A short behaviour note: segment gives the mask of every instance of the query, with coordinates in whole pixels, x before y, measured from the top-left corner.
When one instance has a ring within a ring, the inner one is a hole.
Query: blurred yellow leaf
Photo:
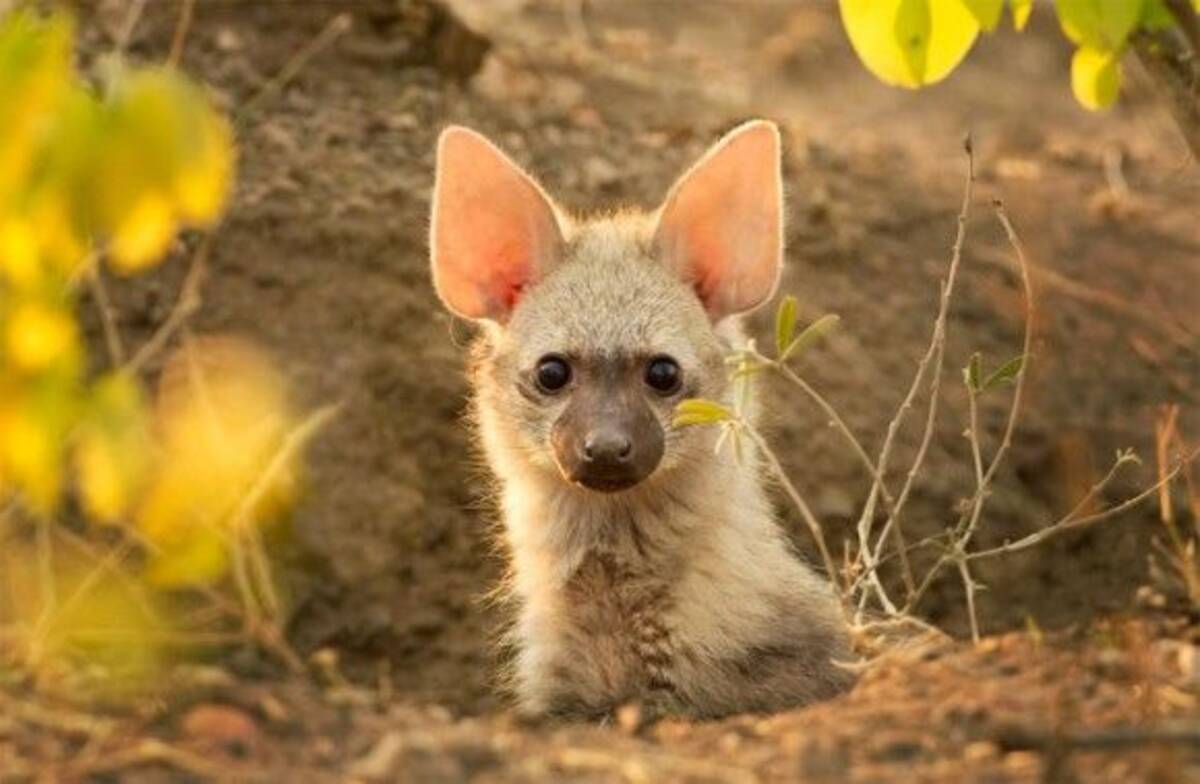
[[[151,454],[152,445],[145,420],[140,388],[128,375],[116,374],[102,379],[93,387],[87,409],[79,428],[75,455],[81,500],[85,509],[94,519],[111,523],[123,517],[130,508],[142,484]]]
[[[1071,62],[1071,79],[1072,89],[1078,101],[1087,108],[1094,111],[1110,107],[1115,101],[1119,92],[1120,80],[1119,53],[1094,49],[1087,46],[1081,46],[1076,51]]]
[[[0,460],[8,480],[20,490],[34,509],[47,515],[57,506],[61,485],[62,423],[57,422],[52,412],[35,406],[27,399],[4,400],[4,407],[0,412]]]
[[[100,564],[55,548],[51,565],[52,600],[45,594],[38,554],[26,546],[10,546],[0,553],[0,568],[5,574],[6,591],[0,591],[0,624],[22,630],[16,641],[23,645],[28,662],[44,671],[61,664],[80,664],[102,668],[109,686],[138,688],[145,685],[145,679],[161,663],[163,638],[170,628],[152,598],[118,560]]]
[[[25,185],[34,163],[38,133],[46,123],[47,114],[63,95],[71,72],[71,50],[72,26],[65,15],[56,15],[45,21],[30,11],[15,11],[0,18],[0,204],[4,204]]]
[[[163,194],[148,191],[138,199],[114,230],[111,247],[111,258],[113,266],[122,273],[132,273],[141,271],[157,263],[169,247],[173,239],[176,226],[174,210],[170,202]]]
[[[5,339],[8,358],[17,369],[32,373],[41,371],[61,362],[73,360],[78,349],[77,327],[69,312],[37,301],[30,301],[16,305],[8,320]]]
[[[1098,50],[1116,50],[1123,46],[1142,15],[1144,0],[1055,0],[1060,25],[1065,35],[1075,43]]]
[[[854,50],[866,67],[885,83],[912,88],[934,83],[948,75],[964,58],[979,33],[979,23],[961,0],[838,0],[842,19]]]
[[[1027,24],[1033,9],[1033,0],[1011,0],[1011,9],[1014,28],[1018,31],[1023,31]]]
[[[1004,0],[961,0],[974,17],[982,29],[989,32],[994,30],[998,24],[1003,10]]]
[[[159,543],[159,550],[152,555],[145,570],[145,579],[152,585],[166,589],[177,589],[213,583],[224,577],[229,567],[229,544],[216,530],[201,528],[175,531],[170,539]]]
[[[180,214],[184,219],[197,225],[206,226],[215,222],[222,212],[228,199],[234,168],[234,150],[231,132],[227,123],[210,111],[205,119],[199,150],[194,159],[184,164],[175,180],[174,192]]]
[[[29,288],[39,279],[39,263],[38,240],[33,228],[27,221],[16,218],[9,218],[0,225],[0,266],[9,281],[14,285],[21,288]]]
[[[167,562],[211,564],[211,545],[197,540],[199,530],[228,541],[236,525],[264,525],[279,517],[293,499],[299,466],[293,454],[277,462],[294,419],[283,379],[263,354],[245,344],[230,339],[210,338],[190,344],[172,357],[163,371],[156,414],[157,431],[162,450],[148,494],[137,512],[137,522],[146,536],[163,550]]]

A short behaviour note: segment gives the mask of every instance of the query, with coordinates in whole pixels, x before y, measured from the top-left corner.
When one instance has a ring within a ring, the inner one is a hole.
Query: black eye
[[[667,395],[678,391],[682,382],[682,372],[677,362],[672,358],[665,356],[652,358],[646,367],[644,378],[646,384],[660,394]]]
[[[555,355],[547,355],[539,360],[536,370],[536,384],[542,392],[551,394],[561,390],[570,382],[572,375],[571,367],[565,358]]]

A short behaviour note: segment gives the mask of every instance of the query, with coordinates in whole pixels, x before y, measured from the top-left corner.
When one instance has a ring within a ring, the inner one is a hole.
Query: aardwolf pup
[[[741,711],[770,711],[836,695],[852,680],[834,661],[850,655],[833,590],[796,558],[774,518],[755,459],[736,461],[727,449],[714,451],[716,428],[671,428],[673,409],[685,397],[732,398],[724,357],[743,340],[737,317],[770,299],[780,277],[783,237],[779,133],[773,124],[756,120],[731,131],[673,186],[660,209],[581,218],[564,213],[530,177],[481,135],[459,126],[445,129],[438,144],[431,235],[432,274],[438,294],[452,312],[481,323],[473,361],[474,411],[489,464],[499,480],[505,540],[511,561],[511,593],[518,603],[513,680],[521,708],[535,714],[599,716],[628,700],[653,710],[708,718]]]

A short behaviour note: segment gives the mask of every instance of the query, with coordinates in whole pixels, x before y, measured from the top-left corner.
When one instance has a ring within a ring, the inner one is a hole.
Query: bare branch
[[[319,33],[289,59],[275,76],[267,82],[241,106],[235,111],[235,122],[239,125],[250,118],[260,105],[283,90],[303,69],[312,59],[336,40],[351,29],[353,17],[348,13],[341,13],[331,19]]]
[[[110,362],[113,367],[121,367],[125,360],[125,352],[117,321],[116,312],[107,291],[103,278],[103,273],[97,260],[93,257],[87,261],[85,274],[91,295],[99,313]]]
[[[149,361],[160,353],[174,335],[200,307],[202,300],[200,291],[207,268],[207,261],[213,243],[214,233],[205,234],[193,256],[191,264],[182,284],[178,298],[171,312],[163,323],[122,368],[125,373],[134,374],[142,370]]]
[[[935,377],[942,373],[947,320],[966,235],[966,225],[973,197],[974,175],[973,143],[969,134],[964,141],[967,166],[963,198],[957,221],[957,231],[948,272],[941,290],[940,304],[929,346],[921,360],[908,390],[895,415],[889,423],[877,463],[879,477],[885,476],[897,433],[906,414],[912,408],[927,371]],[[870,573],[870,585],[878,599],[889,612],[895,612],[895,606],[887,595],[873,567],[881,554],[883,536],[873,547],[871,539],[872,525],[877,502],[882,490],[882,483],[877,479],[868,497],[857,525],[860,550],[864,570]],[[921,450],[914,460],[914,468],[910,470],[902,496],[906,497],[919,461],[923,460],[925,452]],[[927,419],[927,432],[932,427],[938,402],[937,395],[929,400],[930,413]],[[899,517],[893,514],[884,528],[899,527]]]
[[[1171,481],[1200,454],[1200,447],[1176,464],[1174,468],[1156,483],[1119,504],[1096,514],[1074,519],[1065,518],[1021,539],[992,548],[967,554],[966,559],[970,561],[980,560],[1003,554],[1017,552],[1031,548],[1065,532],[1087,527],[1111,518],[1157,495],[1160,487]]]
[[[835,563],[826,544],[820,524],[809,506],[790,479],[781,463],[759,432],[751,426],[743,423],[741,426],[753,441],[760,452],[768,462],[778,482],[800,513],[815,540],[830,580],[836,580],[838,574]]]
[[[186,40],[194,14],[195,0],[182,0],[180,7],[179,15],[172,39],[171,45],[167,59],[167,65],[171,67],[177,67],[181,61]]]

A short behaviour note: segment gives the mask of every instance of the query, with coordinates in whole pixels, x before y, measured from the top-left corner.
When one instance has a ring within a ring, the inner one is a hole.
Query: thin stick
[[[967,162],[966,179],[961,207],[957,219],[957,231],[946,279],[942,286],[939,308],[929,346],[921,359],[906,395],[888,426],[877,464],[880,476],[885,475],[897,433],[906,414],[912,407],[926,373],[930,368],[935,376],[941,374],[948,315],[965,241],[967,220],[973,196],[974,174],[973,144],[969,134],[963,143]],[[882,540],[872,549],[871,537],[873,516],[881,488],[878,482],[872,487],[857,526],[863,568],[871,572],[870,584],[885,609],[894,605],[887,596],[877,574],[872,568],[881,553]],[[931,409],[939,403],[934,396],[929,403]],[[894,516],[888,526],[899,525]],[[932,412],[927,421],[927,427],[934,419]],[[918,458],[923,459],[924,453],[919,453]]]
[[[33,649],[38,650],[48,634],[55,616],[60,617],[84,598],[99,581],[104,572],[111,570],[118,571],[120,564],[131,551],[134,543],[125,539],[121,544],[106,552],[103,557],[79,583],[70,595],[58,605],[53,613],[43,613],[39,618],[31,634]]]
[[[131,0],[130,6],[115,43],[115,49],[119,54],[124,52],[131,41],[139,21],[147,4],[147,0]]]
[[[195,0],[182,0],[179,14],[166,63],[171,67],[177,67],[181,61],[187,36],[192,22],[195,5]]]
[[[781,362],[769,360],[760,356],[789,381],[796,385],[818,405],[837,431],[842,434],[879,489],[889,520],[895,519],[895,503],[878,468],[871,459],[862,445],[833,406],[814,388],[798,374]],[[900,559],[903,578],[909,593],[915,588],[914,579],[901,529],[898,525],[890,528],[895,534],[894,545]]]
[[[1109,509],[1084,517],[1058,522],[1026,537],[990,549],[966,553],[967,561],[979,561],[1006,553],[1027,550],[1055,537],[1059,534],[1094,525],[1135,507],[1147,498],[1157,495],[1159,487],[1175,478],[1185,464],[1195,459],[1195,452],[1187,461],[1181,462],[1165,477],[1144,490]]]
[[[1090,526],[1111,518],[1127,510],[1156,495],[1161,486],[1173,480],[1185,466],[1194,460],[1200,452],[1197,448],[1186,459],[1182,460],[1162,479],[1141,492],[1121,503],[1101,512],[1080,518],[1062,520],[1014,542],[1010,542],[990,549],[969,553],[965,556],[968,561],[980,560],[1003,554],[1022,551],[1038,545],[1065,532]]]
[[[1085,284],[1047,267],[1039,265],[1030,265],[1039,287],[1045,290],[1050,290],[1089,305],[1098,307],[1138,321],[1140,325],[1162,335],[1171,341],[1174,346],[1186,351],[1195,351],[1191,347],[1200,333],[1194,333],[1173,318],[1168,318],[1162,311],[1145,308],[1127,300],[1112,292]],[[995,249],[984,247],[976,251],[978,258],[992,265],[1010,271],[1014,268],[1012,254]]]
[[[213,244],[215,233],[209,233],[204,236],[196,250],[175,304],[167,318],[151,337],[141,346],[130,360],[122,366],[122,371],[133,375],[143,369],[146,364],[163,350],[177,331],[181,329],[202,304],[201,287],[207,271],[207,261]]]
[[[997,198],[993,203],[996,213],[1017,256],[1021,271],[1021,276],[1026,302],[1022,359],[1014,381],[1014,389],[1009,414],[1001,441],[982,479],[970,504],[971,513],[959,545],[960,549],[965,548],[975,533],[985,504],[986,494],[1011,444],[1020,415],[1024,388],[1032,347],[1035,306],[1029,267],[1023,244],[1012,223],[1002,202]]]
[[[976,608],[975,595],[976,586],[971,576],[967,560],[960,555],[957,559],[957,564],[965,592],[972,642],[976,644],[980,643],[980,634]]]
[[[123,342],[118,328],[115,309],[108,294],[103,278],[103,274],[99,264],[94,259],[89,261],[86,273],[89,289],[96,304],[100,317],[110,362],[113,367],[121,367],[125,360],[125,352]]]
[[[293,80],[307,64],[314,57],[352,27],[352,16],[348,13],[341,13],[331,19],[319,33],[289,59],[277,74],[267,82],[249,99],[234,112],[235,123],[240,124],[249,119],[260,104],[277,94]]]
[[[1186,0],[1165,0],[1165,4],[1169,12],[1175,19],[1191,47],[1193,58],[1200,58],[1200,15],[1192,4]]]
[[[341,408],[337,405],[330,405],[316,410],[288,433],[268,464],[242,498],[230,516],[230,526],[245,545],[248,560],[258,579],[257,592],[272,618],[277,618],[281,610],[281,604],[275,592],[268,565],[262,551],[261,543],[254,534],[251,513],[285,467],[314,434],[332,419]],[[248,530],[250,539],[246,538]]]
[[[836,580],[838,573],[833,559],[826,544],[821,527],[811,509],[790,479],[776,456],[756,429],[749,425],[743,425],[745,431],[755,443],[759,451],[768,461],[777,480],[793,504],[798,509],[818,547],[830,580]]]

